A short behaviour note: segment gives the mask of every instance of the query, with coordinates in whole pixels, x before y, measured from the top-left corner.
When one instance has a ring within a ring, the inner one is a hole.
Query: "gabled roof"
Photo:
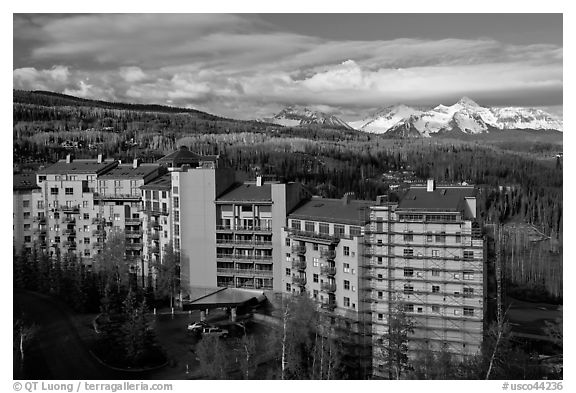
[[[36,173],[22,173],[20,174],[13,174],[13,190],[31,190],[40,188],[36,182]]]
[[[376,203],[372,201],[356,200],[351,200],[346,203],[341,199],[335,199],[313,198],[294,210],[287,218],[294,219],[328,222],[334,223],[354,225],[365,225],[369,220],[369,208]]]
[[[271,183],[265,183],[259,186],[253,183],[245,183],[238,186],[227,192],[221,196],[216,200],[219,202],[221,201],[230,202],[249,201],[272,202]]]
[[[153,180],[147,184],[141,186],[140,189],[147,190],[145,189],[154,190],[170,191],[171,189],[171,173],[167,173]]]
[[[184,164],[194,165],[198,164],[202,157],[192,152],[185,146],[181,146],[179,149],[174,152],[170,153],[156,161],[156,163],[161,164],[169,164],[174,167],[178,167]]]
[[[429,193],[426,186],[412,186],[406,193],[399,203],[397,210],[411,210],[434,211],[464,211],[465,197],[476,197],[476,188],[472,186],[452,186],[438,187]]]
[[[113,161],[98,163],[98,161],[93,159],[75,159],[68,163],[64,160],[60,160],[56,163],[44,169],[38,171],[38,174],[68,174],[72,173],[83,174],[101,174],[117,166],[119,162]]]
[[[140,164],[137,168],[133,168],[133,164],[122,164],[104,174],[98,177],[105,179],[142,179],[153,173],[158,170],[159,166],[155,164]]]

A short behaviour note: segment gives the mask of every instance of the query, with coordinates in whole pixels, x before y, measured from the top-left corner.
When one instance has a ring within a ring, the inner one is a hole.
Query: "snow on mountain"
[[[421,136],[428,137],[432,134],[451,131],[459,131],[469,134],[476,134],[488,132],[492,130],[521,129],[546,130],[555,130],[562,131],[562,121],[541,110],[515,107],[501,108],[482,107],[468,97],[464,97],[452,106],[439,105],[429,110],[423,110],[403,105],[398,105],[384,108],[370,117],[360,121],[350,122],[350,126],[358,130],[375,133],[383,133],[408,137],[414,137]]]
[[[342,120],[335,116],[318,111],[314,111],[306,107],[294,106],[289,106],[270,118],[261,119],[264,121],[284,126],[291,127],[311,125],[317,125],[325,127],[338,128],[352,129],[352,127]]]

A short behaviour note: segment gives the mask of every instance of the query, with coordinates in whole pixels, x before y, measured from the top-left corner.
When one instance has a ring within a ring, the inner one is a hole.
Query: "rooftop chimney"
[[[263,185],[263,181],[262,176],[257,176],[256,179],[256,185],[257,187],[261,187]]]
[[[66,159],[66,163],[69,164],[71,163],[73,159],[72,158],[71,154],[67,154]]]
[[[345,193],[342,199],[344,205],[349,205],[350,201],[356,198],[354,192],[348,192],[346,193]]]
[[[98,158],[97,163],[99,164],[103,163],[103,154],[98,154]]]
[[[435,184],[434,179],[428,179],[427,182],[427,192],[433,192],[435,189]]]
[[[138,158],[135,158],[133,161],[132,169],[133,168],[135,169],[138,168],[139,164],[139,162]]]

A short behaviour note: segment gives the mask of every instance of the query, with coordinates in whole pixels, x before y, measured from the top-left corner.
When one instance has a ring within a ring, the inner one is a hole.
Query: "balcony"
[[[142,243],[132,243],[128,242],[126,243],[125,244],[126,250],[141,250],[143,245]]]
[[[33,222],[36,222],[40,224],[45,224],[46,222],[46,218],[47,217],[43,216],[40,217],[37,216],[33,218]]]
[[[139,210],[139,211],[145,214],[154,216],[167,215],[165,216],[169,215],[169,211],[168,209],[164,209],[156,208],[156,209],[148,207],[146,207]]]
[[[292,245],[291,249],[292,253],[303,254],[307,253],[306,252],[306,246],[298,245]]]
[[[33,232],[35,235],[39,235],[46,234],[47,230],[48,229],[44,226],[37,228],[35,228]]]
[[[102,242],[96,242],[92,244],[92,248],[95,249],[103,249],[104,245],[104,243]]]
[[[294,269],[301,270],[305,270],[307,266],[306,261],[298,260],[293,260],[292,263],[292,268]]]
[[[234,254],[230,253],[231,254],[224,253],[220,253],[222,254],[217,254],[217,259],[233,260],[234,258]]]
[[[302,276],[297,276],[293,275],[292,278],[293,285],[294,284],[300,286],[305,286],[306,284],[306,278]]]
[[[322,258],[327,260],[331,260],[335,259],[336,254],[334,249],[322,249],[320,252],[321,259]]]
[[[217,231],[233,231],[233,227],[229,225],[217,225],[216,228]]]
[[[70,241],[64,241],[62,244],[63,246],[68,248],[71,249],[76,249],[77,247],[77,246],[76,242]]]
[[[321,308],[329,311],[333,311],[336,307],[337,306],[335,301],[328,301],[326,302],[322,302],[321,304]]]
[[[112,200],[140,200],[142,195],[138,194],[105,194],[94,192],[93,194],[95,199]]]
[[[69,229],[65,229],[62,231],[64,235],[71,236],[76,236],[76,231],[75,229],[71,229],[67,228]]]
[[[325,282],[321,284],[321,290],[323,291],[332,293],[336,291],[336,285],[335,283]]]
[[[249,269],[222,268],[217,268],[217,273],[222,274],[232,275],[255,276],[268,277],[272,277],[273,273],[272,270]]]
[[[333,235],[315,232],[296,230],[298,229],[288,228],[286,226],[285,230],[290,234],[290,236],[307,240],[326,242],[332,244],[337,244],[341,238],[351,238],[344,235]]]
[[[321,275],[328,276],[334,276],[336,273],[336,267],[334,266],[322,266],[321,269]]]
[[[68,224],[72,225],[76,224],[76,219],[72,217],[66,217],[62,219],[62,222]]]
[[[158,256],[160,252],[160,248],[157,246],[151,246],[153,247],[149,247],[149,249],[148,249],[150,253],[154,254],[158,254]]]
[[[140,218],[125,218],[125,225],[140,225],[142,221],[142,219]]]
[[[57,209],[65,213],[74,214],[78,214],[80,213],[80,209],[79,205],[75,206],[68,206],[62,205],[57,208]]]
[[[92,230],[92,235],[98,237],[102,237],[106,235],[106,231],[103,229]]]
[[[137,238],[141,238],[143,233],[141,230],[125,230],[124,235],[125,233],[125,237],[129,237],[132,238],[136,237]]]
[[[159,241],[159,239],[160,237],[158,232],[155,232],[151,234],[150,233],[149,238],[154,241]]]

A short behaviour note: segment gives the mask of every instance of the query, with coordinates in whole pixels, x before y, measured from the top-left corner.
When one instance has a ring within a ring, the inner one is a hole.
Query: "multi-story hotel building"
[[[435,351],[444,350],[459,355],[474,354],[478,352],[482,341],[483,329],[485,282],[485,260],[484,241],[477,218],[475,188],[458,186],[435,187],[431,179],[427,186],[411,187],[398,204],[386,204],[371,207],[370,224],[366,238],[367,274],[372,284],[367,288],[371,292],[374,375],[379,378],[389,376],[382,350],[388,332],[395,307],[402,307],[408,317],[414,321],[414,333],[409,336],[409,356],[414,356],[419,350],[428,349]]]
[[[23,250],[29,252],[37,241],[40,247],[46,248],[46,239],[47,231],[45,217],[38,217],[36,214],[37,207],[42,206],[42,197],[40,188],[36,183],[36,174],[18,174],[13,176],[13,245],[16,253],[21,253]]]
[[[363,273],[364,263],[364,229],[369,220],[370,208],[374,203],[369,201],[352,200],[352,195],[348,194],[342,199],[333,199],[313,198],[300,206],[289,214],[286,226],[283,231],[282,252],[283,258],[283,291],[290,293],[306,293],[318,303],[328,326],[340,337],[347,337],[347,343],[353,351],[357,367],[358,377],[364,377],[369,369],[371,352],[371,342],[369,337],[371,330],[371,319],[368,313],[370,304],[363,301],[366,279]]]

